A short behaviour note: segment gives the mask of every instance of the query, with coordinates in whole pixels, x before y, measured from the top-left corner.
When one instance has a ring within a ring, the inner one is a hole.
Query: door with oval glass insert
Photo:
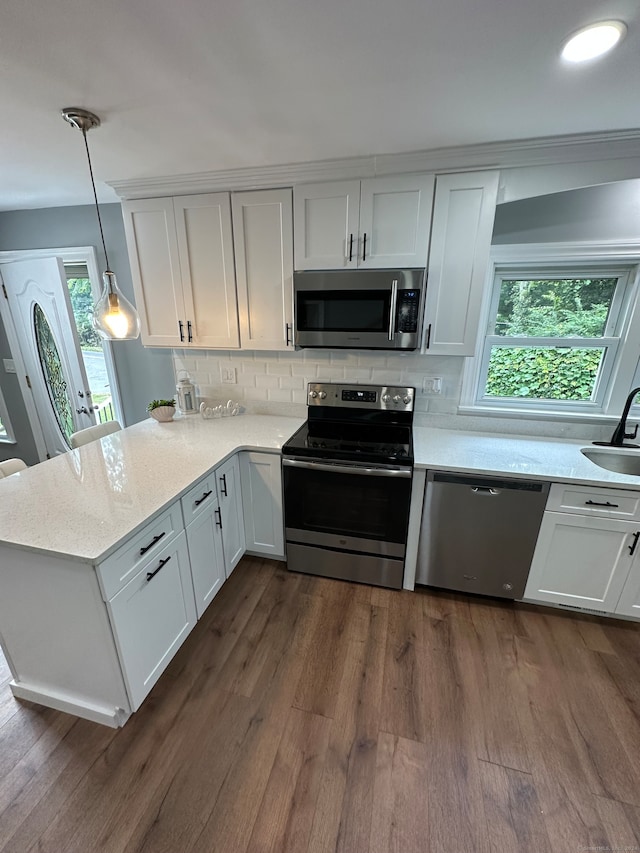
[[[96,423],[88,382],[72,313],[71,304],[62,260],[58,258],[45,258],[2,264],[0,268],[24,365],[30,381],[32,394],[48,457],[65,452],[69,449],[68,439],[71,433]]]

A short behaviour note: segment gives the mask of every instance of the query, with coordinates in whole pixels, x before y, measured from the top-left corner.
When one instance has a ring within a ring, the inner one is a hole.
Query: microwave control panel
[[[420,290],[415,289],[413,290],[403,290],[398,293],[397,300],[397,331],[401,333],[416,333],[418,326],[418,313],[420,294]]]

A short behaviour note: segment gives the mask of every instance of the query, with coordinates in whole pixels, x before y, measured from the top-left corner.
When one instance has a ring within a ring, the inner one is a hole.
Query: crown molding
[[[504,169],[640,157],[640,129],[627,130],[487,143],[403,153],[367,156],[268,166],[251,167],[149,178],[126,179],[107,182],[122,200],[207,192],[285,187],[301,183],[366,178],[390,174],[421,172],[443,173],[498,168]]]

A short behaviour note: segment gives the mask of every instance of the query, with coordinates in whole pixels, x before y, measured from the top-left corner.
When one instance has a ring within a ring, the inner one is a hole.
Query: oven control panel
[[[393,386],[348,385],[336,383],[308,383],[308,406],[338,407],[348,407],[356,409],[370,409],[413,412],[415,395],[415,387]]]

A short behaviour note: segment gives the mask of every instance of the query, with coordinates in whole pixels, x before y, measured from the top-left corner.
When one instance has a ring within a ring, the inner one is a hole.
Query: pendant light
[[[129,340],[138,338],[140,333],[140,319],[134,306],[127,300],[118,287],[115,274],[110,270],[97,196],[87,137],[87,131],[100,126],[100,120],[98,116],[82,108],[73,107],[62,109],[62,116],[73,127],[81,131],[84,139],[100,234],[107,268],[103,274],[103,288],[100,298],[93,308],[92,324],[97,333],[103,338],[109,340]]]

